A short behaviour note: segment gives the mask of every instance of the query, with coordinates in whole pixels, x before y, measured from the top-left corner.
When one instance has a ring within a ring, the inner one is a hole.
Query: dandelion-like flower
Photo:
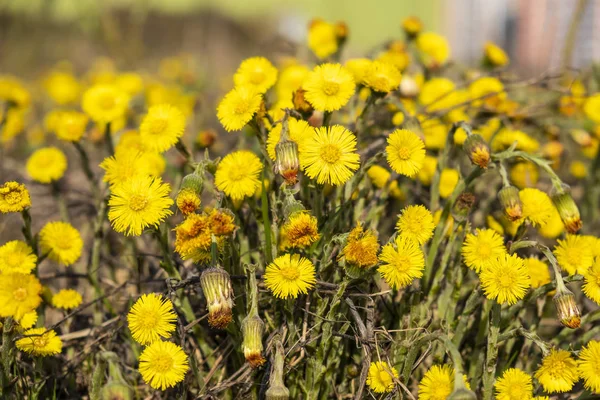
[[[0,213],[19,212],[31,206],[31,202],[29,193],[25,185],[19,183],[14,181],[9,181],[0,186]]]
[[[85,113],[89,115],[92,120],[99,123],[110,123],[123,117],[127,111],[130,99],[126,92],[114,85],[106,84],[96,84],[88,89],[83,95],[82,100],[82,108]]]
[[[540,226],[546,225],[549,221],[555,209],[550,198],[546,193],[534,188],[525,188],[520,191],[519,195],[522,205],[522,220],[525,219],[529,220],[533,225]]]
[[[9,273],[17,273],[28,274],[36,267],[38,259],[29,245],[23,241],[15,240],[6,243],[0,247],[0,273],[8,274]]]
[[[190,214],[184,221],[175,228],[176,235],[175,246],[175,250],[184,260],[191,259],[197,262],[202,261],[207,251],[210,250],[211,242],[211,230],[208,216],[204,214]]]
[[[368,71],[364,78],[364,84],[377,92],[384,93],[388,93],[398,88],[401,81],[401,73],[395,66],[389,63],[378,61],[373,61],[369,66]]]
[[[18,322],[21,328],[26,330],[31,328],[36,324],[38,317],[36,310],[25,313],[18,321]]]
[[[360,163],[360,158],[356,151],[356,138],[354,134],[340,125],[335,125],[330,127],[324,127],[318,128],[313,136],[305,142],[305,151],[301,154],[300,162],[305,172],[311,179],[315,179],[320,184],[331,184],[335,186],[341,185],[348,181],[359,167]]]
[[[35,181],[47,184],[62,178],[67,168],[67,159],[64,153],[56,147],[46,147],[36,150],[28,159],[26,165],[27,174]]]
[[[582,289],[585,295],[589,298],[595,302],[600,305],[600,258],[596,258],[595,262],[584,274],[584,283]]]
[[[81,139],[85,132],[89,119],[87,115],[83,113],[74,111],[66,111],[61,113],[56,122],[55,134],[59,139],[70,142],[77,142]]]
[[[558,240],[553,252],[560,266],[571,275],[578,273],[583,275],[591,267],[594,260],[591,251],[591,249],[585,237],[580,235],[571,234],[567,234],[564,240]]]
[[[105,172],[103,179],[104,182],[108,182],[112,186],[117,185],[141,176],[152,176],[153,172],[148,161],[148,156],[151,156],[151,153],[144,153],[133,150],[134,151],[121,149],[116,150],[115,155],[107,157],[99,165]]]
[[[153,388],[163,390],[174,386],[178,383],[184,380],[186,374],[189,368],[188,363],[188,357],[180,346],[170,342],[166,342],[158,340],[147,346],[141,354],[140,359],[139,370],[143,380]]]
[[[236,87],[245,86],[253,89],[258,93],[264,93],[274,85],[277,79],[278,72],[276,68],[272,65],[270,61],[263,57],[253,57],[245,60],[241,63],[233,78]]]
[[[372,362],[370,365],[366,383],[374,393],[390,393],[394,388],[395,384],[394,379],[398,378],[398,373],[396,369],[385,362],[378,361],[376,362]]]
[[[83,241],[78,230],[68,223],[60,221],[48,222],[40,231],[39,235],[40,241],[40,245],[42,254],[47,254],[50,259],[67,266],[71,265],[77,261],[81,256],[83,245]]]
[[[128,324],[134,340],[143,345],[150,344],[163,338],[169,338],[175,330],[176,315],[173,310],[173,306],[170,300],[159,294],[151,293],[142,295],[131,308],[127,316]]]
[[[15,345],[19,350],[24,351],[35,356],[42,356],[42,357],[60,354],[62,350],[62,342],[54,330],[48,330],[43,327],[39,328],[30,329],[24,332],[24,337],[16,341]]]
[[[425,32],[420,34],[419,34],[416,40],[416,44],[421,56],[423,63],[429,68],[433,68],[441,66],[447,61],[450,56],[450,47],[446,38],[438,34],[431,32]]]
[[[242,200],[246,197],[252,196],[261,184],[259,177],[263,169],[263,165],[259,158],[253,153],[245,150],[231,152],[219,162],[215,176],[215,184],[219,190],[223,192],[234,200]]]
[[[62,289],[56,294],[52,296],[52,305],[57,308],[68,310],[78,307],[82,302],[82,297],[80,293],[73,289]]]
[[[431,212],[427,208],[422,205],[411,205],[404,208],[399,216],[396,227],[400,235],[416,242],[421,245],[427,242],[432,237],[435,226]]]
[[[449,197],[453,192],[460,179],[460,175],[458,170],[449,168],[444,168],[440,174],[439,189],[439,193],[441,198],[445,199]]]
[[[288,298],[297,298],[300,293],[306,294],[309,290],[313,288],[316,282],[315,272],[315,268],[311,261],[296,254],[287,254],[278,257],[266,267],[264,278],[265,285],[271,291],[275,297],[283,299]]]
[[[422,277],[425,263],[424,260],[424,255],[417,242],[402,236],[398,236],[394,243],[389,243],[383,247],[382,251],[379,257],[381,264],[378,270],[389,286],[395,289],[399,289],[410,285],[414,279]]]
[[[138,236],[142,234],[143,230],[151,226],[157,227],[165,218],[172,214],[170,208],[173,204],[173,200],[169,197],[170,187],[168,183],[163,183],[160,178],[153,178],[145,176],[141,176],[114,187],[108,203],[109,208],[108,217],[115,231],[122,233],[128,236]]]
[[[338,39],[336,33],[336,29],[334,25],[325,21],[319,19],[315,19],[310,23],[308,31],[308,46],[319,59],[323,59],[337,52],[338,50]]]
[[[528,269],[531,280],[531,287],[535,289],[546,284],[551,282],[551,278],[549,270],[549,266],[541,260],[535,257],[531,257],[524,259],[524,266]]]
[[[359,222],[356,227],[349,233],[344,249],[342,251],[343,256],[347,264],[361,268],[370,268],[377,264],[378,259],[377,256],[380,246],[376,234],[371,229],[365,230]]]
[[[600,394],[600,373],[598,372],[600,368],[600,341],[591,340],[587,345],[583,347],[579,354],[578,365],[580,377],[584,379],[584,386],[589,390],[597,394]]]
[[[232,131],[241,130],[247,123],[251,121],[254,115],[260,108],[262,100],[262,95],[253,89],[245,86],[235,88],[225,95],[223,99],[219,104],[217,110],[217,115],[220,122],[227,131]]]
[[[303,84],[303,89],[306,91],[304,95],[307,101],[318,111],[329,112],[338,110],[345,106],[353,95],[355,91],[355,83],[352,74],[340,64],[333,64],[327,63],[315,67],[307,76]]]
[[[200,196],[198,194],[194,189],[189,188],[185,188],[180,190],[176,198],[176,203],[178,208],[182,213],[184,215],[188,215],[194,212],[199,209],[201,202]]]
[[[492,229],[476,229],[475,234],[468,233],[462,246],[461,252],[463,257],[464,263],[473,270],[478,273],[486,268],[494,260],[507,254],[506,248],[502,237]]]
[[[400,129],[391,133],[387,140],[388,145],[386,148],[387,160],[392,169],[397,173],[410,177],[415,176],[423,166],[426,154],[424,142],[414,133],[405,129]]]
[[[11,273],[13,274],[2,274],[2,285],[0,285],[0,317],[7,317],[12,316],[18,321],[27,313],[32,311],[39,306],[42,300],[40,296],[42,289],[40,282],[34,275],[28,274]]]
[[[392,174],[385,168],[381,166],[377,165],[372,165],[367,172],[367,175],[372,182],[375,187],[382,189],[386,186]]]
[[[298,212],[291,215],[289,219],[286,223],[283,229],[285,229],[289,247],[302,249],[308,247],[319,239],[320,235],[318,231],[318,222],[315,217],[306,212]]]
[[[179,138],[183,135],[185,129],[186,119],[183,113],[175,106],[168,104],[161,104],[150,107],[140,126],[140,136],[145,147],[150,151],[161,153],[167,151],[178,142]]]
[[[569,351],[552,349],[549,354],[544,357],[541,365],[536,372],[534,376],[542,385],[545,391],[549,393],[566,392],[570,391],[574,385],[579,379],[579,375],[577,363],[571,356]]]
[[[479,276],[484,293],[488,299],[496,300],[500,304],[507,303],[510,305],[515,304],[518,300],[523,298],[530,285],[530,277],[523,260],[515,254],[510,255],[505,254],[495,259],[490,261],[487,266],[482,269]]]
[[[455,376],[454,368],[449,365],[434,365],[424,375],[419,384],[419,390],[418,395],[420,400],[446,400],[454,390]],[[470,387],[466,381],[466,376],[463,375],[463,378],[468,389]]]
[[[519,369],[511,368],[504,371],[501,378],[497,380],[494,385],[496,392],[496,400],[530,400],[533,396],[533,385],[531,376]]]

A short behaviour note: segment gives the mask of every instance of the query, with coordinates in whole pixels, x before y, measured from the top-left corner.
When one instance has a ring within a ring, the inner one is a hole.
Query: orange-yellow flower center
[[[140,211],[144,209],[147,206],[148,200],[146,197],[139,195],[135,195],[130,198],[129,202],[129,206],[131,210],[136,211]]]
[[[155,327],[156,327],[157,323],[158,323],[159,317],[156,312],[147,312],[140,316],[139,324],[144,328],[147,329],[151,329]]]
[[[300,273],[297,268],[296,268],[292,266],[287,266],[280,269],[280,273],[281,275],[285,280],[292,281],[296,280],[300,275]]]
[[[17,253],[11,253],[6,257],[5,262],[10,266],[17,266],[23,262],[21,254]]]
[[[330,96],[334,96],[338,93],[340,89],[340,86],[337,82],[327,81],[323,83],[323,91],[326,95]]]
[[[19,288],[13,291],[13,297],[16,301],[20,302],[24,301],[27,297],[27,290],[24,288]]]
[[[150,132],[154,135],[158,135],[162,134],[167,127],[168,123],[169,122],[165,119],[160,118],[162,119],[155,119],[152,123],[150,128]]]
[[[5,195],[5,201],[9,204],[16,204],[22,201],[22,196],[20,192],[18,191],[12,191]]]
[[[249,108],[249,103],[247,100],[243,99],[239,99],[236,103],[233,109],[234,113],[238,115],[243,114],[247,112]]]
[[[161,354],[153,358],[151,365],[152,365],[152,369],[160,373],[164,373],[170,370],[173,366],[173,358],[167,354]]]
[[[330,164],[333,164],[337,162],[341,157],[341,151],[338,146],[331,144],[326,144],[328,145],[324,145],[321,149],[320,155],[321,159]]]
[[[410,157],[410,151],[408,147],[404,146],[403,146],[398,149],[398,157],[402,160],[408,160]]]
[[[397,271],[400,272],[404,272],[408,270],[410,265],[410,259],[409,257],[405,255],[399,254],[396,258],[394,266]]]

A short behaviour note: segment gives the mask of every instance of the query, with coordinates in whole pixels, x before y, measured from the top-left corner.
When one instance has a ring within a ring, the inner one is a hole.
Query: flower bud
[[[242,328],[243,340],[242,347],[246,361],[254,368],[260,367],[266,361],[262,355],[263,347],[262,338],[264,331],[264,323],[258,315],[250,316],[245,318],[242,323]]]
[[[103,386],[102,391],[101,400],[128,400],[133,399],[132,389],[123,382],[116,381],[112,381]]]
[[[336,36],[340,45],[342,43],[347,39],[349,33],[349,29],[346,23],[342,21],[337,21],[334,26]]]
[[[477,397],[474,392],[471,391],[466,388],[459,388],[461,389],[454,390],[450,396],[449,395],[448,400],[477,400]]]
[[[463,144],[463,148],[467,154],[469,158],[473,164],[478,166],[481,168],[486,169],[490,161],[490,151],[489,147],[485,141],[480,135],[476,134],[472,134],[468,136]]]
[[[515,221],[519,220],[522,216],[522,204],[519,195],[519,191],[516,187],[512,186],[504,186],[498,194],[498,197],[502,208],[507,218],[511,221]]]
[[[305,97],[305,90],[299,87],[293,94],[292,102],[293,102],[294,109],[306,116],[311,115],[313,111],[313,109],[310,103],[308,103]]]
[[[415,37],[422,31],[423,27],[423,23],[419,18],[414,16],[406,17],[402,22],[402,28],[405,33],[410,40]]]
[[[176,203],[179,210],[186,216],[196,211],[200,206],[201,200],[197,193],[192,189],[183,189],[178,192],[176,199]]]
[[[195,172],[185,176],[182,180],[180,190],[186,189],[190,189],[194,191],[199,195],[202,193],[203,187],[203,177]]]
[[[200,278],[200,283],[207,302],[207,308],[209,313],[208,320],[210,326],[217,329],[225,329],[232,319],[233,295],[233,291],[229,274],[220,267],[212,267],[204,270]]]
[[[215,131],[211,129],[207,129],[202,131],[201,131],[196,138],[196,145],[201,149],[210,148],[215,142],[217,138],[217,135]]]
[[[582,226],[582,222],[578,208],[571,195],[569,187],[567,185],[563,184],[560,190],[557,191],[551,195],[551,199],[559,214],[568,232],[573,234],[580,230]]]
[[[563,290],[558,290],[556,295],[554,296],[553,300],[557,310],[557,317],[561,323],[563,325],[572,329],[575,329],[579,327],[581,322],[581,315],[576,302],[574,294],[567,289]]]
[[[465,192],[460,195],[454,205],[452,211],[452,215],[455,220],[460,221],[465,221],[470,211],[474,204],[476,199],[473,193]]]
[[[285,385],[283,379],[283,371],[285,359],[284,351],[280,335],[276,335],[273,339],[273,348],[274,354],[272,358],[272,369],[269,381],[269,387],[266,392],[265,395],[266,400],[289,400],[289,391]]]
[[[298,148],[296,143],[290,140],[286,140],[278,143],[275,148],[276,154],[275,172],[280,174],[285,180],[288,185],[293,185],[298,182],[297,176],[299,168]]]

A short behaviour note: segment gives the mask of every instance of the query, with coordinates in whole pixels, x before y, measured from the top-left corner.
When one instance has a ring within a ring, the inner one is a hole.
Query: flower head
[[[262,100],[262,95],[253,89],[245,86],[241,86],[233,89],[227,94],[219,104],[217,110],[217,115],[220,122],[227,131],[232,131],[241,130],[247,123],[251,121],[254,115],[260,108]]]
[[[584,272],[584,283],[582,289],[585,295],[592,300],[598,304],[600,304],[600,258],[597,257],[593,265]]]
[[[494,386],[496,390],[496,400],[530,400],[533,396],[533,388],[531,376],[519,369],[511,368],[504,371],[501,378],[497,380]]]
[[[112,186],[117,185],[141,176],[154,176],[153,171],[149,162],[149,157],[152,157],[152,153],[143,153],[136,150],[127,150],[119,148],[113,156],[106,157],[99,165],[105,172],[103,179],[104,182],[108,182]]]
[[[497,66],[499,67],[507,65],[509,63],[509,59],[507,55],[504,50],[499,47],[495,44],[493,42],[487,41],[484,47],[484,53],[486,61],[493,66]]]
[[[45,327],[30,329],[24,332],[24,337],[16,341],[15,345],[20,350],[36,356],[42,356],[42,357],[59,354],[62,350],[62,342],[54,330],[47,330]]]
[[[449,365],[434,365],[424,375],[419,384],[419,400],[446,400],[454,390],[455,376],[454,368]],[[467,379],[464,375],[463,378]]]
[[[28,274],[11,273],[13,274],[4,274],[0,275],[2,282],[0,286],[0,317],[7,317],[12,316],[18,321],[27,313],[32,311],[39,306],[42,300],[40,296],[42,287],[39,281],[34,275]]]
[[[258,93],[264,93],[274,85],[277,79],[278,72],[276,68],[272,65],[270,61],[263,57],[253,57],[245,60],[241,63],[233,78],[236,87],[245,86],[254,90]]]
[[[444,168],[441,172],[440,176],[439,189],[439,193],[441,198],[447,198],[451,195],[454,190],[460,179],[460,174],[458,170],[449,168]]]
[[[523,207],[522,210],[522,220],[526,219],[536,226],[542,226],[548,223],[555,209],[549,197],[546,193],[534,188],[525,188],[518,193]]]
[[[542,385],[547,393],[565,392],[570,391],[575,383],[579,380],[579,374],[577,364],[568,351],[552,349],[549,354],[545,356],[540,366],[536,372],[535,377]]]
[[[306,121],[297,119],[290,117],[288,120],[288,139],[296,143],[298,147],[299,154],[305,150],[307,141],[314,135],[315,131]],[[267,140],[267,151],[269,156],[273,161],[277,161],[276,147],[281,138],[282,124],[276,124],[269,132]]]
[[[422,277],[424,266],[424,255],[417,242],[402,236],[398,236],[394,243],[389,243],[384,246],[379,257],[381,264],[378,270],[388,285],[395,289],[399,289],[410,285],[414,279]]]
[[[6,274],[11,273],[19,273],[28,274],[36,267],[38,259],[29,245],[23,241],[15,240],[6,243],[0,247],[0,273]]]
[[[423,166],[426,153],[423,141],[414,133],[405,129],[395,130],[387,139],[388,146],[386,148],[387,160],[392,169],[399,174],[411,177],[415,176]]]
[[[52,305],[57,308],[68,310],[78,307],[82,302],[82,297],[80,293],[73,289],[62,289],[56,294],[52,296]]]
[[[354,174],[360,164],[360,158],[356,151],[356,138],[354,134],[340,125],[334,125],[330,127],[323,127],[316,129],[315,134],[305,142],[305,148],[301,156],[300,161],[306,174],[311,178],[316,180],[319,184],[331,184],[336,186],[341,185],[348,181]]]
[[[92,120],[99,123],[110,123],[123,117],[127,111],[130,99],[126,92],[114,85],[106,84],[96,84],[84,92],[82,100],[82,108],[85,113],[89,115]]]
[[[378,393],[387,393],[393,391],[395,384],[394,379],[398,378],[398,373],[396,369],[385,362],[377,361],[379,362],[372,362],[370,366],[366,382],[373,392]]]
[[[382,93],[388,93],[398,88],[401,81],[401,73],[394,65],[379,61],[374,61],[369,65],[369,69],[364,78],[364,83],[373,90]]]
[[[77,261],[81,255],[83,246],[83,241],[78,230],[66,222],[57,221],[53,222],[48,222],[41,230],[39,234],[42,254],[48,253],[49,258],[57,262],[67,266],[71,265]]]
[[[219,162],[215,176],[215,183],[216,187],[234,200],[240,200],[253,195],[261,184],[259,177],[263,169],[263,165],[259,158],[253,153],[245,150],[231,152]]]
[[[411,205],[404,208],[399,216],[396,227],[400,235],[416,242],[421,245],[427,242],[432,237],[435,226],[431,212],[425,207],[421,205]]]
[[[178,192],[176,199],[176,203],[178,208],[182,213],[184,215],[188,215],[194,212],[199,209],[201,203],[201,199],[198,194],[194,189],[188,188],[184,188]]]
[[[319,19],[315,19],[310,23],[308,31],[308,46],[319,59],[324,59],[338,51],[338,39],[335,25]]]
[[[309,71],[308,67],[304,65],[294,63],[286,66],[282,69],[275,87],[276,92],[279,100],[287,100],[292,98],[294,92],[300,88],[305,78]]]
[[[55,133],[58,138],[65,141],[74,142],[78,142],[85,133],[89,118],[86,114],[74,111],[66,111],[61,113],[57,119]]]
[[[320,236],[318,229],[318,222],[315,217],[306,212],[297,212],[291,215],[283,228],[286,232],[289,247],[294,248],[306,248],[318,240]]]
[[[525,259],[524,260],[524,266],[528,269],[531,280],[531,285],[534,289],[544,285],[551,282],[551,278],[548,265],[541,260],[535,257],[530,257]]]
[[[476,229],[475,234],[468,233],[462,246],[461,250],[464,262],[470,268],[479,273],[481,271],[487,268],[492,261],[507,254],[506,248],[502,237],[492,229]]]
[[[307,76],[303,84],[304,94],[306,99],[316,110],[320,111],[329,112],[338,110],[348,103],[355,91],[355,83],[352,74],[340,64],[331,64],[327,63],[315,67]]]
[[[435,68],[444,64],[450,56],[450,48],[446,39],[441,35],[431,32],[426,32],[419,34],[416,40],[417,47],[420,52],[420,55],[423,62],[428,68]]]
[[[173,204],[173,200],[169,196],[170,188],[169,184],[165,183],[159,178],[153,178],[146,176],[141,176],[125,182],[113,188],[108,204],[109,208],[108,217],[115,231],[128,235],[138,236],[142,234],[143,230],[151,226],[157,227],[166,217],[172,214],[170,208]]]
[[[530,285],[530,278],[528,270],[525,268],[523,259],[514,254],[511,255],[505,254],[495,259],[490,261],[487,266],[482,269],[479,276],[483,290],[487,298],[495,300],[500,304],[507,303],[510,305],[515,304],[518,300],[523,298]]]
[[[0,213],[21,212],[26,208],[31,206],[31,202],[29,193],[25,185],[19,183],[14,181],[9,181],[0,186]]]
[[[369,229],[365,230],[359,222],[357,225],[349,234],[344,248],[342,251],[343,256],[347,264],[361,268],[369,268],[377,264],[378,259],[377,256],[380,246],[375,232]]]
[[[589,244],[584,236],[572,234],[567,234],[565,240],[557,240],[557,244],[553,251],[561,268],[565,270],[571,275],[578,273],[583,274],[592,266],[593,258]]]
[[[202,290],[206,299],[208,312],[208,321],[210,326],[217,329],[225,329],[232,320],[233,296],[233,292],[230,275],[223,269],[219,267],[205,268],[201,275],[200,280]]]
[[[278,257],[266,267],[264,278],[265,285],[271,291],[275,297],[283,299],[288,298],[297,298],[300,293],[306,294],[316,283],[315,272],[315,268],[311,261],[296,254],[287,254]]]
[[[185,131],[186,119],[183,113],[175,106],[168,104],[161,104],[150,107],[140,126],[140,137],[145,148],[149,151],[161,153],[166,151],[176,144]]]
[[[152,293],[142,295],[131,308],[127,316],[128,324],[134,340],[143,345],[150,344],[163,338],[169,338],[176,329],[175,324],[176,318],[171,301],[159,294]]]
[[[579,354],[578,365],[580,375],[584,380],[584,384],[587,389],[597,394],[600,393],[600,376],[599,372],[600,360],[600,341],[591,340],[587,345],[583,347]]]
[[[180,346],[170,342],[166,342],[158,340],[153,342],[144,349],[140,356],[139,370],[143,380],[153,388],[163,390],[174,386],[183,380],[189,368],[187,356]]]
[[[38,315],[36,311],[34,310],[24,314],[18,321],[21,328],[24,329],[29,329],[33,327],[36,323],[38,319]]]
[[[50,183],[59,180],[64,174],[67,168],[67,159],[62,151],[55,147],[47,147],[36,150],[28,159],[26,165],[26,169],[30,177],[35,181],[42,183]]]

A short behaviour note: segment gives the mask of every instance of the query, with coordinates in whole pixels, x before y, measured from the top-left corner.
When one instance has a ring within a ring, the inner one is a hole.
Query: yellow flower
[[[510,179],[519,189],[523,189],[527,187],[532,187],[537,184],[539,175],[537,167],[534,163],[528,162],[519,162],[514,164],[510,170]]]
[[[414,133],[405,129],[398,129],[391,133],[387,140],[388,144],[386,148],[387,159],[388,163],[395,172],[410,177],[415,176],[423,166],[426,153],[423,141]]]
[[[36,268],[38,258],[28,244],[22,241],[14,240],[6,243],[0,247],[0,273],[6,274],[11,273],[20,273],[27,274]]]
[[[600,92],[587,98],[583,106],[584,114],[595,123],[600,123]]]
[[[42,357],[60,354],[62,350],[62,342],[54,330],[48,330],[44,327],[31,329],[24,332],[24,337],[16,341],[15,345],[20,350],[36,356],[42,356]]]
[[[186,121],[184,114],[178,108],[168,104],[161,104],[153,106],[149,109],[140,126],[140,136],[145,148],[150,151],[162,153],[168,150],[177,143],[179,139],[184,133]]]
[[[469,86],[469,91],[470,95],[473,100],[472,105],[476,107],[486,106],[492,108],[497,108],[500,104],[507,96],[502,83],[500,80],[494,77],[482,77],[473,82]]]
[[[425,186],[429,186],[431,183],[435,174],[437,167],[437,158],[432,156],[426,155],[424,159],[423,166],[419,171],[417,175],[418,180]]]
[[[371,65],[373,61],[367,58],[356,58],[346,61],[344,66],[353,76],[356,84],[363,84],[364,79],[365,79],[370,71]]]
[[[377,264],[377,253],[380,247],[375,232],[369,229],[365,231],[360,223],[357,223],[357,225],[349,234],[344,248],[342,251],[343,256],[347,264],[361,268],[369,268]]]
[[[2,124],[0,127],[0,144],[5,143],[9,143],[18,135],[24,130],[25,126],[25,113],[23,110],[16,108],[11,108],[7,110],[7,111]],[[3,116],[0,110],[0,121],[2,121]]]
[[[423,27],[423,23],[422,22],[418,17],[414,16],[409,16],[402,21],[402,28],[409,36],[413,36],[417,34],[422,31]]]
[[[338,38],[336,32],[336,27],[332,24],[319,19],[316,19],[310,22],[308,33],[308,46],[319,59],[324,59],[338,51]]]
[[[298,147],[298,154],[302,153],[305,149],[305,143],[314,135],[314,129],[306,121],[297,119],[290,117],[288,120],[288,139],[296,143]],[[275,149],[280,140],[281,136],[282,124],[279,123],[270,130],[267,140],[267,151],[270,158],[275,162],[277,158]]]
[[[240,200],[253,195],[260,185],[260,175],[263,169],[263,165],[259,158],[253,153],[245,150],[233,152],[229,154],[219,162],[215,176],[215,183],[216,187],[234,200]]]
[[[81,85],[73,75],[67,72],[53,71],[44,78],[43,85],[45,90],[50,98],[59,105],[64,105],[74,103],[78,100],[81,92]]]
[[[600,258],[597,257],[594,264],[588,270],[584,272],[584,283],[582,289],[585,295],[592,300],[598,304],[600,304]]]
[[[134,96],[140,93],[144,89],[144,85],[143,78],[139,74],[131,72],[126,72],[118,75],[115,79],[114,84],[130,96]]]
[[[504,50],[499,47],[495,44],[493,42],[487,41],[484,46],[484,50],[485,58],[491,65],[495,66],[499,66],[499,67],[507,65],[509,63],[509,59],[507,55]]]
[[[302,249],[308,247],[319,239],[320,235],[318,231],[318,223],[317,219],[306,212],[298,212],[291,215],[289,219],[286,223],[283,228],[286,232],[289,247]]]
[[[396,290],[410,285],[414,279],[422,277],[424,266],[424,255],[417,242],[402,236],[398,236],[394,243],[389,243],[383,247],[382,251],[379,257],[381,264],[378,270],[389,286]]]
[[[233,79],[236,87],[248,87],[254,90],[258,93],[264,93],[274,85],[277,79],[278,70],[272,65],[270,61],[263,57],[252,57],[243,61],[234,75]]]
[[[574,177],[578,179],[583,179],[587,176],[588,172],[588,168],[584,162],[580,161],[572,161],[569,167],[569,171],[573,177]]]
[[[42,183],[50,183],[59,180],[64,174],[67,168],[67,159],[62,151],[55,147],[46,147],[37,150],[29,157],[26,164],[26,168],[29,175],[33,180]]]
[[[55,133],[58,138],[65,141],[78,142],[85,133],[89,118],[86,114],[74,111],[63,111],[59,116],[56,122]]]
[[[530,400],[533,396],[533,388],[531,376],[519,369],[511,368],[504,371],[501,378],[497,380],[494,386],[496,390],[496,400]]]
[[[159,294],[151,293],[142,295],[131,308],[127,316],[128,324],[134,340],[143,345],[147,345],[160,340],[160,338],[170,338],[172,334],[176,329],[175,322],[177,318],[173,310],[173,306],[170,300]]]
[[[197,262],[203,261],[207,252],[210,248],[211,244],[211,230],[208,216],[204,214],[190,214],[184,221],[175,228],[176,236],[175,245],[175,249],[184,260],[191,259]]]
[[[542,385],[545,392],[549,393],[566,392],[570,391],[579,379],[579,374],[577,364],[568,351],[552,349],[549,354],[544,357],[541,365],[536,372],[534,376]]]
[[[200,208],[201,200],[195,189],[185,188],[180,190],[176,198],[176,205],[183,215],[188,215],[194,212]]]
[[[56,294],[52,297],[52,305],[57,308],[68,310],[78,307],[82,302],[82,297],[80,293],[73,289],[62,289]]]
[[[316,179],[319,184],[330,184],[336,186],[341,185],[348,181],[359,167],[360,163],[360,158],[356,151],[356,138],[354,134],[340,125],[334,125],[330,127],[321,127],[316,130],[314,135],[305,142],[303,154],[301,154],[301,164],[307,176],[312,179]]]
[[[41,250],[41,254],[48,254],[48,258],[67,266],[71,265],[77,261],[81,256],[83,245],[83,241],[78,231],[73,226],[66,222],[56,221],[54,222],[49,222],[40,230],[39,237]]]
[[[293,93],[301,87],[303,82],[309,71],[308,67],[298,64],[293,64],[288,66],[287,66],[282,69],[275,87],[277,98],[281,101],[291,100]]]
[[[29,193],[25,185],[19,183],[14,181],[9,181],[0,186],[0,213],[20,212],[31,206],[31,202]]]
[[[386,187],[387,183],[391,177],[391,173],[385,168],[378,165],[372,165],[367,172],[367,175],[372,182],[374,186],[380,189]]]
[[[551,216],[546,224],[539,227],[538,230],[541,236],[552,239],[557,238],[565,229],[564,223],[562,221],[558,212],[554,206]]]
[[[524,260],[524,266],[528,269],[531,280],[531,285],[534,289],[544,285],[551,282],[551,278],[548,265],[546,263],[535,257],[530,257],[525,259]]]
[[[510,305],[515,304],[518,300],[523,298],[530,285],[530,278],[529,273],[522,259],[515,254],[510,255],[506,254],[490,261],[487,266],[482,269],[479,276],[484,293],[488,299],[495,300],[500,304],[507,303]]]
[[[495,260],[507,254],[503,238],[493,230],[489,229],[477,229],[475,234],[468,233],[462,246],[461,252],[465,264],[471,269],[478,273],[485,269]]]
[[[446,168],[442,170],[440,175],[439,192],[440,196],[445,199],[449,197],[452,193],[457,185],[460,178],[459,170]]]
[[[579,354],[578,366],[580,375],[584,380],[584,386],[589,390],[597,394],[600,394],[600,375],[598,372],[598,367],[600,364],[600,342],[592,340],[587,345],[583,347]]]
[[[40,294],[42,290],[42,286],[38,280],[34,275],[28,274],[10,273],[12,274],[1,274],[0,276],[2,283],[0,286],[0,317],[7,317],[11,316],[19,321],[25,314],[34,310],[40,305],[42,300]]]
[[[247,123],[251,121],[254,115],[260,108],[262,100],[262,95],[253,89],[248,87],[237,87],[227,93],[219,104],[217,110],[217,115],[220,122],[227,131],[232,131],[241,130]]]
[[[24,314],[18,321],[19,324],[22,329],[29,329],[33,327],[36,323],[38,319],[38,315],[36,311],[31,311],[29,312]]]
[[[432,78],[423,84],[418,98],[420,103],[425,106],[428,112],[432,112],[437,111],[451,107],[453,105],[451,100],[452,94],[455,90],[455,84],[449,78]]]
[[[519,195],[522,205],[522,217],[521,221],[526,219],[530,221],[534,226],[545,225],[549,222],[555,208],[549,197],[546,193],[534,188],[527,188],[520,190]]]
[[[124,117],[129,105],[129,96],[122,90],[116,86],[109,84],[96,84],[85,91],[82,100],[82,108],[85,113],[89,115],[92,120],[99,123],[109,123]]]
[[[184,380],[186,374],[189,368],[188,361],[188,357],[180,346],[170,342],[166,342],[158,340],[149,345],[144,349],[139,358],[139,370],[143,380],[153,388],[163,390],[174,386],[178,383]]]
[[[418,398],[421,400],[446,400],[454,390],[455,376],[454,368],[449,365],[433,365],[424,375],[419,384]],[[463,379],[466,381],[466,376],[463,375]],[[466,385],[468,389],[468,383]]]
[[[431,119],[423,121],[421,125],[422,130],[424,138],[425,148],[432,150],[440,150],[444,148],[446,144],[449,128],[445,123],[438,119]]]
[[[264,280],[266,287],[272,292],[275,297],[283,299],[288,298],[297,298],[300,293],[306,294],[308,290],[313,288],[316,282],[315,272],[315,268],[311,261],[299,255],[286,254],[277,258],[265,268]]]
[[[320,111],[329,112],[341,109],[345,105],[346,105],[355,92],[355,83],[352,74],[340,64],[333,64],[327,63],[315,67],[307,76],[303,84],[304,94],[306,99],[316,110]]]
[[[538,150],[540,146],[539,142],[523,131],[506,128],[502,128],[492,139],[491,146],[494,151],[501,151],[506,149],[513,145],[514,142],[517,142],[516,146],[516,150],[521,150],[530,153],[532,153]]]
[[[118,185],[143,176],[153,176],[151,168],[149,161],[152,157],[152,153],[142,153],[136,150],[129,150],[121,148],[114,153],[116,155],[105,158],[99,166],[105,171],[103,181],[108,183],[112,186]]]
[[[441,35],[431,32],[425,32],[418,35],[416,40],[416,44],[419,51],[423,64],[429,68],[434,68],[443,65],[450,58],[450,47],[446,39]]]
[[[592,254],[591,249],[588,242],[584,236],[572,234],[567,234],[565,240],[557,240],[557,244],[553,251],[561,268],[569,273],[569,275],[573,275],[577,273],[581,274],[585,274],[592,265],[594,260]]]
[[[161,179],[144,176],[141,176],[118,185],[113,188],[108,204],[109,208],[108,217],[115,231],[123,233],[127,236],[138,236],[142,234],[143,230],[151,226],[156,227],[166,218],[172,214],[170,208],[173,204],[173,200],[169,197],[170,187],[168,183],[163,183]]]
[[[396,227],[400,236],[405,237],[410,240],[416,241],[420,245],[424,244],[432,237],[435,226],[431,212],[427,208],[422,205],[409,205],[402,210],[397,222]]]
[[[379,362],[372,362],[370,365],[366,383],[374,393],[389,393],[394,389],[395,385],[394,380],[398,378],[398,374],[397,370],[386,362],[377,361]]]
[[[401,80],[401,74],[399,70],[391,64],[379,61],[373,61],[370,65],[366,75],[363,80],[365,85],[377,92],[384,93],[388,93],[398,88]]]
[[[503,236],[505,232],[504,229],[503,225],[496,219],[491,215],[487,215],[489,216],[486,216],[486,221],[487,227],[499,234]]]

